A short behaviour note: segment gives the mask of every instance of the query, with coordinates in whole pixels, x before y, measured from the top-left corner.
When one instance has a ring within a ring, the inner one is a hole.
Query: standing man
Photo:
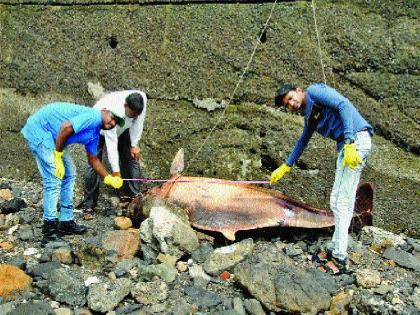
[[[66,147],[71,144],[77,143],[84,144],[90,166],[103,178],[104,183],[118,189],[124,184],[120,177],[114,177],[108,174],[101,162],[97,157],[97,150],[101,128],[108,130],[114,128],[117,123],[123,126],[124,120],[116,114],[105,109],[99,110],[71,103],[57,102],[46,105],[29,117],[21,132],[28,143],[30,149],[35,157],[42,179],[44,188],[43,197],[43,217],[44,221],[42,246],[51,241],[61,241],[60,235],[71,234],[82,234],[86,232],[86,227],[79,225],[74,221],[73,206],[73,191],[76,175],[75,165]],[[60,214],[57,213],[57,204],[60,197]]]
[[[140,161],[140,149],[138,145],[143,131],[147,104],[147,97],[145,93],[137,90],[127,90],[123,91],[112,92],[102,97],[94,106],[95,109],[104,108],[118,112],[122,112],[125,123],[124,127],[118,126],[111,130],[102,130],[99,143],[98,154],[99,159],[102,159],[102,155],[104,144],[106,145],[108,159],[112,169],[112,175],[120,177],[122,173],[123,178],[136,179],[141,177]],[[97,206],[99,191],[99,178],[92,168],[88,168],[85,175],[85,179],[84,220],[93,220],[93,209]],[[136,181],[128,181],[124,187],[126,193],[131,196],[137,195],[140,191],[140,184]]]
[[[330,199],[330,205],[334,214],[335,228],[332,240],[327,247],[328,258],[332,260],[325,265],[330,268],[334,274],[346,272],[347,264],[348,230],[352,219],[356,192],[362,170],[365,165],[371,149],[371,137],[373,133],[373,128],[360,114],[351,102],[335,90],[325,84],[311,84],[304,92],[300,87],[290,84],[286,84],[281,86],[276,95],[274,103],[278,106],[287,106],[290,111],[302,111],[304,115],[304,126],[303,131],[293,150],[285,162],[271,174],[270,183],[272,185],[281,179],[285,174],[290,172],[293,165],[303,152],[315,130],[324,137],[329,137],[337,142],[338,157],[337,158],[335,179]]]

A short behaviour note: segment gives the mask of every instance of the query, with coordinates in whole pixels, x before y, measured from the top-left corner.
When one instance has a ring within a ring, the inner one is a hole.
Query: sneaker
[[[325,270],[330,273],[334,275],[348,274],[352,274],[352,270],[348,267],[347,260],[341,260],[332,256],[330,260],[326,263],[324,265]]]
[[[62,234],[60,235],[79,234],[84,234],[87,230],[87,228],[85,226],[77,224],[74,220],[70,220],[72,221],[61,221],[58,226],[58,231]]]
[[[42,230],[43,237],[41,241],[41,246],[44,247],[47,243],[52,242],[64,242],[64,241],[60,236],[58,232],[57,226],[57,222],[56,220],[52,221],[44,220],[44,224]]]

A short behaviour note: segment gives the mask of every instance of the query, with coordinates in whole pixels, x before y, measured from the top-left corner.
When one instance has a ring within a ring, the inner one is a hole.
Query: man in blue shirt
[[[71,144],[78,143],[85,146],[89,163],[96,172],[104,179],[104,183],[118,189],[123,185],[123,179],[109,175],[101,162],[97,157],[98,142],[101,128],[106,130],[114,128],[116,124],[124,124],[124,120],[117,114],[104,109],[99,110],[71,103],[56,102],[46,105],[29,117],[21,132],[27,141],[30,149],[35,157],[40,174],[42,178],[44,188],[43,197],[43,217],[44,221],[42,246],[51,241],[61,241],[60,235],[71,234],[82,234],[86,232],[86,227],[76,224],[73,213],[73,190],[75,182],[76,172],[74,163],[66,147]],[[57,205],[60,198],[60,212],[58,217],[57,210]]]
[[[335,180],[330,199],[330,205],[334,214],[335,230],[331,241],[326,248],[333,264],[327,265],[336,273],[346,272],[346,264],[348,241],[348,231],[353,215],[356,191],[360,179],[361,173],[371,149],[371,137],[373,133],[373,128],[360,114],[351,102],[334,89],[324,84],[311,84],[304,92],[300,87],[289,84],[283,84],[275,96],[275,105],[280,106],[287,106],[290,111],[302,111],[304,115],[304,127],[301,135],[294,148],[285,162],[271,174],[270,184],[274,184],[282,178],[285,174],[290,172],[293,165],[303,152],[307,145],[312,135],[316,131],[324,137],[331,138],[337,142],[338,157],[337,159]]]

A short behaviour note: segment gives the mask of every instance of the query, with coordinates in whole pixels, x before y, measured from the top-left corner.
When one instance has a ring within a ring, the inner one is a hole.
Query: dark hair
[[[135,111],[139,114],[141,114],[143,110],[144,104],[143,98],[141,94],[136,92],[131,94],[126,97],[126,102],[128,106],[131,110]]]
[[[283,97],[289,92],[296,89],[297,87],[296,85],[292,84],[282,84],[276,94],[274,101],[276,106],[281,106],[282,104]]]

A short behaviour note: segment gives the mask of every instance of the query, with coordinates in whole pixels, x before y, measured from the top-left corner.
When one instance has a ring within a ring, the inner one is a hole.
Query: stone
[[[114,219],[114,227],[118,230],[127,230],[133,226],[131,219],[127,217],[120,216],[115,218]]]
[[[375,270],[366,269],[356,270],[356,281],[358,285],[359,286],[363,288],[373,288],[378,286],[381,282],[381,280],[379,272]]]
[[[137,252],[140,248],[140,237],[138,233],[133,233],[129,231],[119,230],[115,231],[108,231],[102,241],[102,245],[106,250],[115,252],[118,258],[123,259],[132,259]]]

